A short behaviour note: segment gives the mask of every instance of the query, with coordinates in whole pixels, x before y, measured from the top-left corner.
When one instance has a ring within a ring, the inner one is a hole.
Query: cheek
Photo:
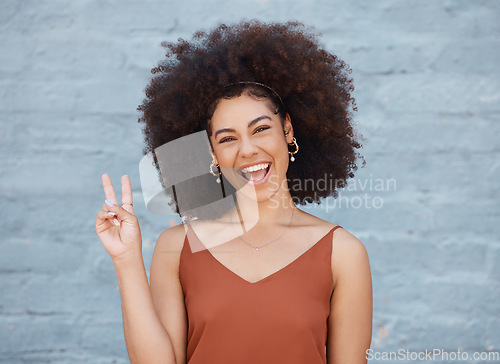
[[[276,143],[276,154],[280,156],[280,158],[284,158],[286,159],[288,155],[288,147],[286,143],[287,142],[279,142],[281,143]]]
[[[216,145],[218,146],[214,146],[214,155],[215,155],[220,166],[225,166],[232,165],[236,155],[236,152],[234,147],[230,145]]]
[[[289,158],[288,149],[286,143],[275,143],[277,144],[274,149],[273,152],[274,157],[276,164],[277,171],[280,175],[282,174],[286,174],[287,171],[289,166],[288,161],[289,163]]]

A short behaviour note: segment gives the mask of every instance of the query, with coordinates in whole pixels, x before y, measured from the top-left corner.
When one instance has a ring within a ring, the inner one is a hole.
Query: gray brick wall
[[[138,169],[143,139],[135,108],[141,102],[151,67],[164,55],[159,42],[189,36],[193,31],[242,18],[280,21],[296,19],[314,26],[323,34],[322,43],[352,66],[356,88],[358,129],[367,138],[363,151],[368,165],[359,171],[349,191],[341,191],[344,204],[311,211],[346,228],[362,240],[370,253],[374,293],[373,351],[380,352],[403,349],[417,352],[434,348],[456,351],[500,351],[499,191],[500,85],[498,61],[500,57],[500,1],[286,1],[282,0],[186,1],[67,1],[3,0],[0,4],[0,363],[128,363],[122,330],[120,299],[112,263],[94,232],[94,218],[104,199],[99,176],[107,172],[118,186],[121,174],[132,177],[136,209],[143,233],[145,262],[149,266],[156,237],[170,224],[172,217],[148,214],[142,201]],[[374,184],[390,180],[394,184],[376,189]]]

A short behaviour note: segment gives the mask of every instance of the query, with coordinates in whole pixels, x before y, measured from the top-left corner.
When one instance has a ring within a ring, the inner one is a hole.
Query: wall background
[[[1,363],[129,363],[123,338],[120,299],[112,263],[94,232],[95,215],[104,201],[100,175],[107,172],[118,187],[121,175],[128,174],[133,184],[136,212],[142,227],[145,262],[148,269],[156,237],[169,225],[171,218],[148,213],[143,205],[138,169],[142,148],[142,134],[136,110],[153,67],[164,54],[159,42],[189,36],[196,30],[244,18],[271,21],[300,20],[321,32],[323,45],[351,65],[356,87],[358,129],[367,140],[362,151],[368,164],[357,172],[358,187],[342,193],[346,205],[316,211],[319,215],[343,226],[363,241],[371,258],[374,295],[373,350],[379,353],[401,349],[417,352],[434,349],[475,352],[500,351],[500,249],[499,232],[500,126],[500,69],[500,2],[494,1],[286,1],[282,0],[184,1],[29,1],[3,0],[0,5],[0,357]],[[369,182],[396,181],[381,191],[369,187]],[[372,201],[359,207],[356,198]]]

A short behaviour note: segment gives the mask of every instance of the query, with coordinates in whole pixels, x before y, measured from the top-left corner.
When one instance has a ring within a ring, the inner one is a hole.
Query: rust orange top
[[[298,258],[274,273],[254,283],[245,280],[220,263],[204,246],[190,227],[185,239],[180,258],[179,275],[184,294],[189,326],[188,331],[187,358],[188,364],[273,364],[281,363],[292,364],[326,364],[327,319],[330,313],[330,302],[333,284],[331,261],[333,231],[342,226],[336,226]]]

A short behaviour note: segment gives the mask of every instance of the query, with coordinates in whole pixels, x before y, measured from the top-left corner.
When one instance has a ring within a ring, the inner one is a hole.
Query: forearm
[[[160,321],[155,310],[142,257],[143,256],[136,257],[114,263],[121,295],[124,330],[126,344],[129,356],[132,364],[139,364],[143,363],[152,364],[158,363],[165,364],[175,364],[175,356],[172,343],[166,331]]]

